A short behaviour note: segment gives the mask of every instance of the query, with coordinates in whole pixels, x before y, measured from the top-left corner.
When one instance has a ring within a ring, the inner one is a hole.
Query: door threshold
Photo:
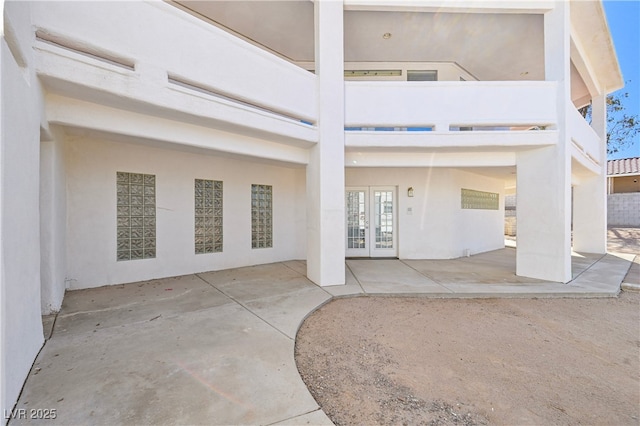
[[[345,260],[399,260],[399,257],[345,257]]]

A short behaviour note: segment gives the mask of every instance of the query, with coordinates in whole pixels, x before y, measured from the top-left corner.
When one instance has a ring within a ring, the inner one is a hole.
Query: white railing
[[[600,138],[577,110],[573,108],[569,108],[568,115],[568,131],[573,145],[576,149],[593,162],[597,164],[601,164],[601,144],[603,143]]]
[[[431,127],[435,133],[445,133],[474,127],[478,130],[518,130],[554,128],[557,124],[556,97],[556,83],[543,81],[505,82],[373,82],[350,81],[345,83],[345,127],[350,128],[412,128]]]

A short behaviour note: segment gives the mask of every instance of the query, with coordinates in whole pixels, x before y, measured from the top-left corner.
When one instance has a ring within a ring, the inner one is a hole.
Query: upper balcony
[[[345,109],[346,147],[364,147],[387,148],[395,147],[432,148],[451,147],[506,146],[510,148],[554,144],[557,139],[558,115],[556,109],[557,86],[556,82],[488,82],[466,81],[414,82],[361,82],[350,81],[345,83]]]
[[[262,139],[306,149],[318,141],[316,75],[306,70],[314,70],[313,2],[255,2],[250,9],[242,2],[202,2],[180,1],[181,8],[190,9],[193,17],[164,2],[97,3],[69,2],[34,2],[32,18],[37,31],[38,73],[47,88],[60,94],[141,113],[256,137],[255,145]],[[545,79],[544,14],[544,9],[505,11],[491,10],[480,12],[452,6],[447,12],[428,9],[378,11],[345,8],[345,66],[400,66],[404,71],[426,66],[425,57],[441,67],[438,81],[345,81],[346,148],[478,148],[512,150],[555,144],[560,123],[557,107],[558,85]],[[577,154],[596,162],[601,161],[594,133],[570,114],[571,137]],[[581,100],[594,83],[581,82],[571,89]],[[578,81],[588,63],[572,65],[571,82]],[[589,47],[576,42],[572,46],[581,55]],[[138,17],[145,16],[146,27],[141,31]]]
[[[259,139],[306,149],[317,142],[317,130],[313,124],[317,119],[316,76],[285,60],[228,32],[188,15],[165,2],[34,2],[31,7],[32,22],[35,32],[36,69],[40,80],[48,92],[101,106],[127,110],[131,112],[195,126],[199,129],[215,129],[255,138],[254,145]],[[90,121],[73,120],[72,114],[63,115],[59,108],[51,108],[53,123],[65,126],[88,126]],[[234,146],[218,146],[217,149],[234,150]],[[118,132],[117,126],[103,131]]]
[[[515,151],[519,149],[556,144],[558,140],[559,112],[557,108],[558,85],[554,82],[539,81],[515,82],[443,81],[418,82],[405,81],[346,81],[345,86],[345,146],[353,150],[413,148],[426,149],[451,148],[458,149],[479,148]],[[569,107],[567,113],[566,131],[571,144],[571,155],[594,172],[598,171],[602,161],[603,143],[591,127],[575,108]]]

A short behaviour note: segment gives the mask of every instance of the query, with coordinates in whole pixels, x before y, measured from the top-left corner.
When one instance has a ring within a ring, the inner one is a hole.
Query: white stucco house
[[[573,249],[604,254],[606,250],[606,203],[605,96],[624,84],[600,1],[503,1],[387,0],[104,2],[0,1],[3,16],[0,67],[0,120],[1,398],[3,411],[12,407],[43,340],[41,315],[59,310],[66,289],[77,289],[294,259],[306,259],[309,279],[322,286],[344,284],[346,256],[449,259],[504,247],[504,194],[517,190],[518,249],[516,270],[519,275],[560,282],[571,280],[571,216],[573,211]],[[593,123],[588,126],[576,108],[593,103]]]

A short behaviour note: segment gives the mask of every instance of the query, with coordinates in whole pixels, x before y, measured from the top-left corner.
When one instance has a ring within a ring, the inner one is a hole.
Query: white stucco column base
[[[516,275],[558,282],[567,282],[571,280],[570,205],[570,177],[567,169],[563,164],[564,156],[558,152],[561,148],[554,146],[518,153],[517,158],[517,221],[518,225],[517,238]]]
[[[606,142],[606,95],[602,94],[593,98],[592,103],[592,121],[591,125],[596,134],[601,138],[600,167],[600,174],[581,179],[580,184],[574,187],[573,202],[573,246],[575,251],[591,253],[606,253],[607,247],[607,224],[606,157],[607,153]]]
[[[586,179],[582,179],[579,185],[574,186],[573,193],[573,251],[591,253],[606,253],[607,245],[607,229],[606,225],[607,221],[606,211],[607,207],[606,194],[606,175],[598,175]]]
[[[343,1],[317,0],[315,4],[315,29],[316,75],[319,104],[318,113],[318,124],[320,139],[317,145],[311,149],[307,174],[307,277],[320,286],[345,284],[345,265],[344,158],[344,85],[343,44]]]
[[[42,314],[47,315],[60,310],[65,291],[66,265],[66,185],[65,174],[63,136],[59,135],[56,139],[40,142],[40,229],[41,251],[40,265],[41,269],[41,306]]]

